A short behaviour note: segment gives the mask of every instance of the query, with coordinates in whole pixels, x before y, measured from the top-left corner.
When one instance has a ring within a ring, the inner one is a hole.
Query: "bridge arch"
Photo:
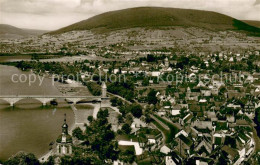
[[[76,98],[70,97],[72,98],[68,97],[67,96],[66,101],[73,102],[73,104],[75,104],[80,101],[84,100],[86,98]]]
[[[47,103],[48,102],[49,102],[53,100],[55,100],[55,98],[33,98],[36,100],[40,101],[43,105],[44,107]]]

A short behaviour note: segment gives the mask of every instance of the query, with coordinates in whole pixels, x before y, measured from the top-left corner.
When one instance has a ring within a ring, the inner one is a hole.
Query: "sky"
[[[34,29],[49,30],[55,30],[71,24],[105,12],[110,11],[134,7],[148,6],[169,7],[177,8],[196,9],[213,11],[228,15],[241,20],[256,20],[260,21],[260,0],[0,0],[0,24],[7,24],[22,28]]]

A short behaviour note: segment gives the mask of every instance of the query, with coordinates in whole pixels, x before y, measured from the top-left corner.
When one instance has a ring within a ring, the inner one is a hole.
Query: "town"
[[[260,118],[260,78],[259,51],[246,51],[242,53],[222,52],[207,54],[202,52],[197,54],[167,51],[163,52],[159,51],[144,53],[148,55],[125,61],[95,60],[84,60],[64,62],[48,62],[39,60],[12,62],[7,62],[23,70],[33,69],[35,73],[39,73],[46,77],[54,74],[59,77],[54,80],[64,83],[80,82],[95,96],[104,95],[103,89],[107,90],[107,95],[111,100],[107,100],[109,107],[101,107],[95,119],[91,115],[87,117],[88,123],[84,126],[76,127],[72,132],[72,138],[67,130],[63,131],[64,140],[57,140],[57,146],[69,145],[69,150],[62,149],[58,147],[58,151],[45,161],[59,161],[63,163],[68,162],[90,162],[97,164],[103,161],[115,164],[145,164],[149,163],[156,164],[234,164],[249,163],[258,164],[260,144],[259,142]],[[79,79],[73,79],[77,73],[81,73]]]

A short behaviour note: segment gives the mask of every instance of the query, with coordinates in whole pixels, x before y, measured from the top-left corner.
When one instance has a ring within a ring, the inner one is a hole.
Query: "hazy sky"
[[[145,6],[153,6],[168,7],[183,8],[198,9],[214,11],[229,15],[238,19],[256,20],[260,21],[260,0],[0,0],[0,24],[8,24],[22,28],[50,30],[54,30],[71,24],[88,18],[90,17],[104,12],[132,7]]]

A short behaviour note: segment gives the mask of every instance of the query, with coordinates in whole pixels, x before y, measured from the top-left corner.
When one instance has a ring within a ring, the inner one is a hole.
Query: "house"
[[[210,94],[212,94],[210,89],[208,88],[203,88],[199,91],[201,91],[201,95],[203,96],[207,96],[208,97],[212,95]]]
[[[191,123],[191,120],[193,116],[190,112],[189,114],[188,114],[184,117],[179,119],[179,123],[182,125]]]
[[[213,111],[205,111],[204,114],[207,118],[208,119],[212,121],[217,121],[216,113]]]
[[[190,69],[192,71],[190,72],[197,73],[198,73],[199,69],[193,65]]]
[[[196,141],[196,144],[194,150],[200,155],[204,157],[209,156],[207,155],[211,154],[213,148],[212,146],[212,142],[211,137],[208,133],[208,136],[203,136],[205,135],[200,136]]]
[[[128,73],[128,69],[125,67],[121,69],[121,73],[123,74],[127,74]]]
[[[143,137],[145,138],[145,142],[146,140],[148,144],[160,144],[161,141],[163,137],[162,136],[161,132],[159,130],[155,129],[145,128],[141,128],[140,130],[139,128],[138,134],[140,135],[144,135]]]
[[[250,125],[246,120],[240,119],[238,120],[236,120],[236,126],[241,127],[250,127]]]
[[[152,77],[156,77],[160,76],[161,72],[159,71],[152,71],[151,74]]]
[[[226,114],[226,118],[229,123],[234,123],[235,122],[235,118],[234,114]]]
[[[113,73],[115,74],[119,73],[119,69],[115,68],[117,69],[113,69]]]
[[[234,58],[232,57],[230,57],[229,62],[234,62]]]
[[[180,114],[181,108],[181,106],[179,105],[174,105],[176,106],[172,106],[171,111],[171,115],[175,116]]]
[[[229,130],[229,126],[228,122],[224,121],[219,121],[221,120],[218,121],[213,123],[214,125],[213,129],[217,132],[217,131],[221,131],[226,132]]]
[[[239,154],[237,150],[230,147],[226,145],[224,145],[221,149],[222,153],[227,156],[226,157],[227,159],[225,160],[229,160],[229,163],[232,164],[236,162],[239,158]]]
[[[245,93],[241,92],[236,91],[238,90],[228,90],[227,94],[227,98],[231,99],[234,98],[238,99],[244,97],[245,95]]]
[[[164,108],[160,108],[158,112],[156,113],[160,116],[165,116],[166,114],[166,110]]]
[[[245,81],[245,83],[253,83],[254,81],[254,77],[252,75],[248,75],[248,76]]]
[[[219,92],[219,88],[217,86],[213,86],[211,89],[211,93],[212,95],[216,95],[217,96]]]
[[[190,149],[192,145],[193,142],[192,141],[189,137],[186,137],[182,135],[179,136],[173,140],[176,142],[177,142],[177,146],[174,148],[174,152],[175,151],[183,158],[187,158],[190,153]]]
[[[255,115],[255,107],[253,103],[251,103],[253,102],[249,100],[249,102],[248,100],[244,107],[244,114],[248,116],[250,119],[254,119]]]
[[[174,70],[170,67],[169,67],[164,71],[168,72],[172,72]]]
[[[131,67],[128,71],[128,73],[133,74],[138,73],[138,72],[140,68],[141,67]]]
[[[212,121],[205,121],[197,120],[191,123],[192,128],[193,127],[195,127],[199,129],[207,129],[212,130],[213,128]]]
[[[200,96],[200,91],[199,91],[195,89],[191,90],[191,89],[189,86],[186,91],[186,100],[193,100],[197,101],[198,99],[199,94]]]
[[[227,106],[227,108],[237,109],[241,109],[241,105],[234,103],[229,103]]]
[[[203,117],[203,111],[205,111],[205,106],[200,105],[192,103],[190,104],[189,105],[189,109],[191,112],[193,116],[202,117]]]
[[[171,155],[169,155],[165,156],[165,165],[178,165],[182,163],[182,159],[181,158],[176,152],[172,152]]]
[[[107,73],[109,70],[109,68],[108,67],[104,67],[103,70],[103,72]]]
[[[166,145],[165,145],[161,147],[160,152],[165,154],[168,155],[172,150]]]
[[[197,87],[206,87],[206,86],[201,80],[197,85]]]
[[[220,88],[220,87],[225,85],[222,81],[218,80],[213,80],[212,83],[212,85],[218,87],[216,88]]]
[[[210,159],[206,160],[205,160],[204,156],[203,158],[201,158],[197,160],[196,161],[196,165],[206,165],[213,164],[213,160]]]
[[[181,135],[186,136],[184,137],[188,137],[187,131],[186,133],[184,130],[182,130],[176,134],[175,137],[176,138]]]
[[[224,144],[226,136],[228,136],[223,132],[220,131],[213,134],[213,144],[216,145],[220,145]]]

